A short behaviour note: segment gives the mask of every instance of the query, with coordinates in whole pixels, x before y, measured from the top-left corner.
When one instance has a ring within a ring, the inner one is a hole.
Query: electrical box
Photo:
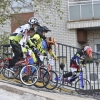
[[[83,29],[77,29],[77,39],[78,43],[87,43],[87,31]]]

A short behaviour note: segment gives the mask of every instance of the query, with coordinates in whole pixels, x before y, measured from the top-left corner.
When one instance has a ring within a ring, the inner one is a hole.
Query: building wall
[[[36,7],[34,7],[34,9],[39,11],[40,12],[36,12],[32,13],[34,12],[21,13],[17,15],[17,19],[21,19],[19,20],[23,21],[23,24],[27,22],[28,19],[34,15],[39,21],[41,25],[45,25],[49,27],[52,31],[49,33],[47,33],[47,36],[54,36],[56,39],[58,43],[60,43],[76,47],[81,47],[81,46],[77,41],[77,36],[76,29],[78,28],[69,28],[69,23],[72,23],[68,21],[68,0],[62,0],[62,2],[60,8],[62,12],[63,10],[63,14],[60,14],[62,18],[61,20],[59,16],[59,15],[55,9],[52,9],[55,7],[51,7],[51,9],[49,6],[45,7],[45,5],[43,8],[43,5],[40,5]],[[19,26],[17,22],[17,25],[16,22],[15,18],[11,17],[11,23],[9,19],[6,24],[2,26],[3,25],[0,25],[1,29],[0,28],[0,33],[4,33],[2,32],[6,31],[10,33],[12,32]],[[94,43],[95,45],[94,41],[96,41],[97,37],[99,40],[100,36],[100,31],[87,31],[88,35],[88,41],[87,45],[88,44],[94,48]],[[83,26],[85,24],[83,23],[87,21],[81,21],[83,22],[80,21],[80,22]],[[70,27],[72,27],[74,26],[70,24]],[[78,23],[77,25],[78,25],[82,26]],[[45,23],[48,22],[48,24]],[[76,25],[77,24],[73,25],[76,26]],[[95,22],[94,20],[93,22]],[[92,25],[91,23],[90,25]],[[95,25],[97,25],[96,23]],[[41,9],[42,8],[44,9]]]
[[[68,30],[67,28],[67,24],[68,20],[67,22],[68,16],[68,5],[67,7],[68,1],[66,0],[62,0],[61,6],[62,7],[60,8],[63,12],[62,16],[61,14],[62,18],[61,20],[57,12],[55,11],[57,10],[52,9],[52,6],[51,8],[47,7],[44,7],[45,12],[42,11],[44,10],[41,10],[39,6],[33,9],[40,11],[37,13],[38,12],[34,12],[34,16],[38,19],[41,24],[42,25],[46,25],[53,31],[49,33],[47,33],[47,36],[54,36],[56,38],[57,42],[64,44],[73,46],[77,47],[80,45],[77,43],[77,39],[76,36],[77,38],[76,31],[77,30]],[[52,23],[50,24],[46,24],[45,21],[49,23],[50,22]],[[46,16],[49,16],[49,18],[46,18]]]
[[[2,34],[6,32],[9,33],[11,33],[11,21],[9,20],[7,20],[3,23],[5,24],[0,24],[0,34]]]
[[[28,22],[29,18],[33,17],[34,15],[34,13],[32,12],[27,13],[29,12],[25,13],[21,13],[17,14],[12,14],[11,21],[11,32],[12,32],[18,27],[23,24],[26,24]]]
[[[53,31],[49,33],[47,33],[47,36],[54,36],[56,38],[57,42],[68,45],[76,47],[82,47],[82,45],[81,43],[80,45],[77,41],[77,34],[76,32],[77,28],[69,28],[68,27],[69,23],[72,23],[73,22],[69,22],[68,19],[68,0],[62,0],[61,7],[60,9],[63,11],[62,18],[62,20],[60,20],[59,16],[55,10],[51,8],[47,7],[43,7],[45,8],[43,10],[39,9],[42,7],[39,7],[39,6],[33,9],[38,10],[38,14],[37,12],[34,12],[34,16],[38,19],[41,24],[42,25],[46,25]],[[85,44],[83,44],[83,46],[84,45],[88,44],[94,48],[94,42],[93,44],[95,37],[97,37],[100,38],[100,37],[98,37],[98,36],[100,32],[93,30],[95,31],[87,31],[88,35],[87,40],[88,38],[88,42]],[[81,25],[81,26],[85,24],[83,23],[87,21],[80,21],[78,22],[82,24],[78,24]],[[48,24],[44,23],[47,21],[48,23],[50,22],[53,24]],[[90,22],[90,25],[95,25],[95,26],[99,24],[94,23],[96,24],[91,24]],[[96,22],[96,20],[91,20],[91,22]],[[70,27],[72,26],[73,27],[73,23],[72,25],[70,24]],[[46,16],[49,16],[49,18],[46,18]],[[77,25],[75,24],[74,24],[75,27]],[[85,26],[82,28],[85,28],[86,24]],[[42,11],[45,10],[45,12]],[[88,21],[87,22],[88,24]]]
[[[86,44],[89,44],[93,49],[94,52],[95,50],[95,44],[100,44],[100,30],[95,31],[97,30],[93,31],[87,31],[88,35],[87,33],[88,37],[88,43]]]

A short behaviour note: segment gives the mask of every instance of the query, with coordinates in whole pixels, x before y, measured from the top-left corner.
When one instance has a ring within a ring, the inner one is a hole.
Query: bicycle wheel
[[[2,72],[4,64],[4,61],[2,57],[0,55],[0,74]]]
[[[21,69],[20,74],[20,78],[21,82],[25,85],[30,86],[34,84],[35,84],[36,80],[37,82],[38,76],[38,72],[36,67],[32,65],[27,65],[29,66],[25,66]]]
[[[79,94],[84,95],[89,94],[91,89],[90,84],[90,82],[86,79],[83,78],[84,87],[81,87],[81,80],[80,79],[75,82],[75,91]]]
[[[0,75],[2,72],[3,68],[4,67],[0,66]]]
[[[15,79],[20,80],[20,72],[23,67],[24,66],[20,66],[18,67],[14,67],[14,69],[13,69],[15,73],[14,76],[15,74]]]
[[[54,80],[58,77],[55,71],[50,70],[49,72],[50,78],[48,85],[47,84],[46,89],[52,90],[56,88],[58,84],[58,80]]]
[[[3,68],[2,73],[5,78],[12,79],[16,78],[19,74],[21,69],[21,67],[17,66],[13,67],[12,69],[14,73],[13,73],[5,68]],[[15,70],[16,68],[16,72]]]
[[[49,77],[50,79],[49,72],[48,73],[47,69],[40,67],[38,71],[38,79],[36,83],[34,85],[35,87],[42,88],[46,87],[46,86],[49,82]]]

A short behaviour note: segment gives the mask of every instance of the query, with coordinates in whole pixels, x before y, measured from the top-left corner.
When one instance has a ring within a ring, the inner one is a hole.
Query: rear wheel
[[[0,66],[0,74],[2,72],[3,68],[4,67]]]
[[[0,74],[2,72],[4,64],[4,61],[2,57],[0,55]]]
[[[23,84],[29,86],[34,85],[38,78],[38,72],[36,67],[32,65],[28,65],[28,66],[23,67],[20,72],[20,79]]]
[[[6,68],[3,68],[3,70],[2,73],[4,77],[8,78],[8,79],[13,79],[16,78],[19,74],[20,73],[21,67],[18,66],[15,66],[15,67],[11,68],[12,71],[6,69]],[[16,72],[15,69],[16,69]],[[13,72],[12,72],[13,71]]]
[[[49,77],[49,71],[48,73],[47,69],[41,67],[40,69],[39,67],[38,74],[38,79],[36,83],[34,85],[35,87],[42,88],[46,87],[47,83],[48,85],[49,79],[50,75]]]

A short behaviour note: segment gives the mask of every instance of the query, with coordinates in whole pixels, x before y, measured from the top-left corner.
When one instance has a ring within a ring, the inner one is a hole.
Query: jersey
[[[82,49],[80,49],[72,58],[71,60],[70,67],[74,67],[74,68],[77,67],[75,68],[79,67],[80,59],[82,63],[85,67],[86,66],[85,61],[86,60],[82,60],[82,59],[85,54],[84,55],[84,50]],[[73,65],[72,66],[72,64],[73,64]],[[75,66],[74,65],[75,63]]]
[[[42,48],[42,38],[38,35],[40,34],[35,34],[31,39],[32,43],[33,43],[35,48],[37,48],[43,55],[45,52]]]
[[[9,38],[10,40],[14,40],[19,43],[22,38],[23,38],[23,41],[26,42],[28,34],[27,36],[27,32],[31,31],[30,30],[30,25],[28,24],[24,24],[26,25],[23,25],[19,27],[13,32]]]

